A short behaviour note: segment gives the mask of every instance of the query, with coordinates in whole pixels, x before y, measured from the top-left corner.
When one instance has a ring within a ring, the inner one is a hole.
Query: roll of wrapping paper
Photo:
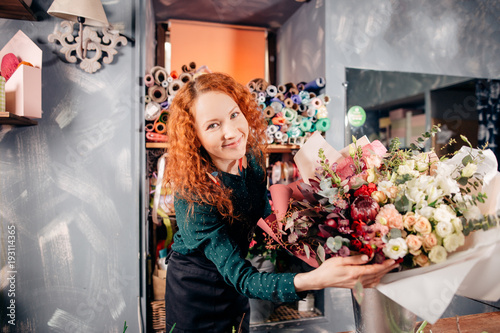
[[[164,102],[167,98],[167,94],[166,90],[163,87],[156,85],[153,86],[148,88],[148,94],[153,102],[160,103]]]
[[[275,125],[279,125],[277,126],[284,125],[286,123],[286,119],[284,117],[280,117],[276,116],[272,118],[272,123]]]
[[[264,96],[259,96],[257,99],[258,103],[265,103],[266,99],[266,97]]]
[[[257,100],[259,96],[258,93],[259,92],[254,91],[250,94],[252,95],[252,99]]]
[[[177,92],[184,84],[181,80],[177,79],[174,79],[169,85],[168,90],[168,94],[171,96],[175,96],[175,95]]]
[[[279,85],[278,88],[278,93],[279,93],[283,94],[287,92],[287,87],[286,89],[285,85]]]
[[[285,94],[279,93],[277,94],[276,94],[275,98],[276,98],[281,101],[284,101],[285,98],[284,95]]]
[[[308,83],[304,86],[304,90],[311,91],[317,91],[325,87],[326,83],[325,79],[322,77],[320,77],[315,80]]]
[[[256,85],[255,89],[260,92],[265,92],[269,84],[265,81],[265,80],[261,79],[256,82]]]
[[[169,82],[168,80],[164,80],[161,84],[162,87],[164,88],[168,88]]]
[[[149,123],[145,125],[145,130],[146,132],[150,132],[154,131],[154,123]]]
[[[276,113],[274,108],[270,106],[267,106],[264,110],[264,115],[266,118],[270,118],[274,117],[275,113]]]
[[[294,125],[294,126],[289,127],[288,132],[287,130],[288,137],[297,137],[301,135],[302,133],[299,127]]]
[[[296,84],[292,82],[287,82],[289,83],[285,83],[284,86],[286,88],[286,92],[288,92],[291,90],[289,89],[295,88],[296,90]]]
[[[292,108],[294,103],[291,98],[287,98],[284,100],[284,104],[286,108]]]
[[[322,101],[324,105],[327,105],[330,101],[330,97],[328,95],[322,94],[316,97],[318,98]]]
[[[278,92],[278,91],[277,87],[273,85],[269,85],[266,90],[267,95],[270,97],[275,97]]]
[[[255,82],[251,81],[247,83],[247,88],[251,91],[249,92],[254,92],[255,90]]]
[[[145,99],[145,103],[147,104],[151,102],[151,97],[147,95],[146,94],[144,101]]]
[[[184,84],[189,82],[192,81],[193,76],[191,75],[193,74],[187,73],[183,73],[179,75],[179,80],[183,82]]]
[[[167,72],[164,68],[162,68],[157,70],[156,70],[154,74],[154,80],[157,85],[161,85],[163,81],[166,81],[169,76]]]
[[[304,100],[308,100],[310,99],[309,94],[309,92],[305,91],[300,91],[299,94],[300,99],[301,97],[302,103],[305,103]]]
[[[158,121],[156,121],[154,126],[154,130],[156,133],[163,134],[167,131],[167,128],[165,123]]]
[[[165,110],[163,110],[158,119],[158,121],[163,123],[166,124],[167,122],[168,116],[168,112]]]
[[[313,123],[308,118],[304,118],[300,124],[300,130],[303,132],[310,132],[313,126]]]
[[[155,84],[154,77],[150,74],[146,74],[144,78],[145,85],[146,87],[150,87],[154,85]]]
[[[310,104],[315,108],[318,109],[321,105],[322,107],[323,103],[321,99],[316,97],[310,100]]]
[[[166,81],[169,83],[171,83],[174,79],[170,76],[169,76]]]
[[[268,133],[266,133],[267,144],[271,144],[274,143],[274,137]]]
[[[268,133],[272,135],[274,135],[277,131],[278,133],[279,127],[277,125],[269,125],[267,129]]]
[[[325,105],[323,105],[319,108],[318,109],[316,115],[319,118],[327,118],[328,116],[328,111]]]
[[[300,124],[304,118],[304,116],[298,115],[292,122],[292,126],[295,126],[300,127]]]
[[[303,91],[306,84],[306,82],[298,82],[300,83],[296,83],[298,84],[296,85],[298,90],[301,91]]]
[[[316,109],[312,108],[314,107],[309,107],[307,111],[306,110],[307,117],[311,117],[315,116],[316,112]]]
[[[283,117],[286,119],[287,123],[291,123],[296,117],[297,116],[297,112],[293,109],[288,108],[284,108],[282,112],[283,112]]]
[[[157,119],[160,115],[162,110],[160,104],[157,103],[152,101],[153,102],[148,103],[145,108],[145,119],[149,121],[153,121]]]
[[[270,107],[272,107],[275,111],[276,112],[280,112],[283,108],[283,104],[280,102],[275,102],[277,101],[270,103]]]
[[[168,139],[167,135],[153,132],[147,132],[146,135],[146,139],[150,140],[148,141],[163,142],[167,142],[168,140]]]
[[[300,95],[296,94],[291,96],[291,101],[292,99],[293,103],[297,104],[301,104],[302,103],[302,99],[301,99]]]
[[[316,128],[318,131],[325,132],[330,128],[331,123],[329,118],[320,118],[316,123]]]
[[[173,70],[175,71],[171,71],[170,76],[170,78],[171,76],[173,80],[178,79],[178,75],[179,76],[177,72],[178,71]]]
[[[298,106],[298,111],[302,113],[307,111],[308,108],[306,104],[301,104],[299,105]]]
[[[296,87],[293,87],[289,89],[287,93],[290,96],[296,95],[300,92],[299,91]]]
[[[168,108],[170,104],[170,102],[168,100],[167,98],[167,100],[159,104],[161,105],[162,109],[168,109]]]
[[[281,141],[283,137],[283,132],[279,131],[277,131],[274,135],[274,136],[277,141]]]

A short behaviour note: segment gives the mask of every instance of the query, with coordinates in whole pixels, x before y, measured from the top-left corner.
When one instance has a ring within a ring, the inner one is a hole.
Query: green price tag
[[[362,107],[358,106],[354,106],[349,109],[347,114],[348,120],[348,122],[352,125],[350,126],[359,127],[364,125],[366,121],[366,113],[364,109]]]

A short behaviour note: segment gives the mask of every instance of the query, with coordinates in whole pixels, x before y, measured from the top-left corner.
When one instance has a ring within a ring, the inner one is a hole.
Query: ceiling
[[[296,0],[153,0],[153,6],[157,23],[164,22],[170,19],[177,19],[203,21],[208,22],[230,24],[264,27],[271,29],[276,29],[283,25],[288,18],[292,16],[303,3],[310,0],[301,2]]]

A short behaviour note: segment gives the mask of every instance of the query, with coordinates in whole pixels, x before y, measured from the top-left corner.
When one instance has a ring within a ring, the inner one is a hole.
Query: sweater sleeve
[[[212,261],[226,282],[231,285],[240,293],[252,298],[256,298],[279,302],[290,302],[302,298],[296,293],[293,281],[296,273],[270,273],[260,272],[242,257],[242,252],[234,241],[229,236],[227,228],[224,223],[218,220],[213,208],[208,206],[195,204],[193,214],[186,215],[187,209],[176,208],[176,212],[181,214],[177,219],[185,222],[179,224],[179,230],[185,247],[189,250],[200,249],[210,261]],[[176,206],[184,206],[188,205],[182,200],[177,200]]]

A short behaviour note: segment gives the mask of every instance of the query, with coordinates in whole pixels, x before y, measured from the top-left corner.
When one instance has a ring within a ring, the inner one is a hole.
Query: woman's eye
[[[209,130],[217,128],[218,124],[214,123],[211,124],[207,126],[207,130]]]
[[[230,117],[232,118],[230,119],[236,118],[239,114],[239,112],[236,112],[232,113]]]

